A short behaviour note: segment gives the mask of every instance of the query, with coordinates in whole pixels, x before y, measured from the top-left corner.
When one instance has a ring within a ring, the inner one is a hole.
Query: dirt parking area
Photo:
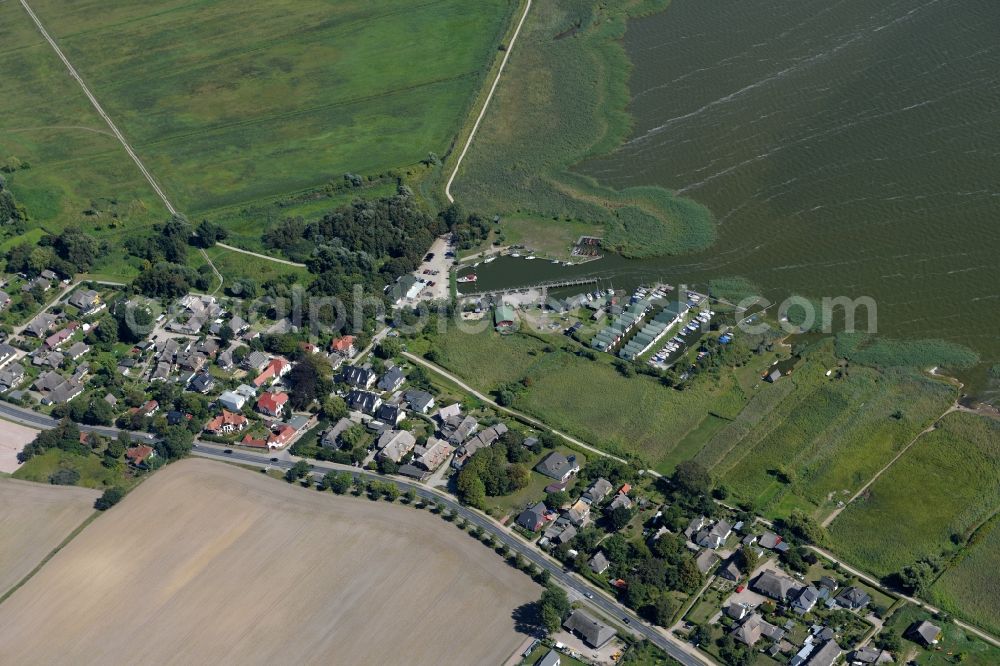
[[[524,641],[515,621],[520,606],[538,599],[540,588],[463,531],[431,514],[408,507],[312,491],[223,463],[189,459],[160,470],[117,506],[99,517],[0,607],[0,651],[11,664],[65,663],[240,664],[306,663],[341,664],[500,664]]]
[[[20,466],[16,456],[24,447],[34,439],[39,431],[8,421],[0,420],[0,472],[12,473]]]
[[[2,595],[27,575],[94,511],[93,504],[100,493],[93,490],[64,486],[53,486],[0,477],[0,595]],[[0,646],[4,641],[0,633]]]
[[[447,236],[442,236],[435,239],[427,253],[434,255],[430,260],[422,262],[414,272],[414,276],[428,282],[434,282],[434,286],[428,286],[423,289],[415,300],[419,301],[426,300],[445,300],[449,299],[450,273],[451,267],[454,263],[454,259],[446,256],[450,248]]]

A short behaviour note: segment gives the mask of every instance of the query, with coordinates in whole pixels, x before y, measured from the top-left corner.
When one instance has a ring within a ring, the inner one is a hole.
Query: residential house
[[[220,347],[219,343],[214,338],[208,337],[197,344],[195,351],[207,358],[215,358],[219,351]]]
[[[451,455],[454,451],[454,447],[446,441],[432,436],[427,441],[423,446],[418,446],[414,447],[414,463],[418,466],[428,471],[433,471],[442,465]]]
[[[57,351],[46,352],[41,348],[32,353],[32,365],[37,367],[46,366],[55,369],[61,367],[65,360],[65,355]]]
[[[230,371],[235,366],[232,352],[226,350],[219,354],[216,360],[217,365],[224,371]]]
[[[587,490],[582,497],[593,504],[599,503],[604,500],[613,488],[612,484],[606,479],[602,478],[597,479]]]
[[[247,400],[245,396],[233,391],[225,391],[219,397],[218,402],[225,408],[231,411],[237,412],[242,410]]]
[[[434,407],[434,397],[426,391],[411,389],[404,392],[404,399],[409,405],[410,409],[419,413],[426,414]]]
[[[814,651],[812,655],[807,662],[808,666],[833,666],[839,659],[842,653],[841,649],[835,640],[827,640],[818,650]]]
[[[829,576],[823,575],[825,576],[821,576],[818,582],[819,587],[827,590],[832,593],[832,592],[836,592],[839,587],[839,584],[837,580]]]
[[[17,357],[17,349],[10,345],[5,343],[0,343],[0,368],[1,368]]]
[[[871,601],[871,595],[856,587],[852,586],[843,589],[835,598],[835,602],[842,607],[851,610],[858,610],[868,605]]]
[[[189,390],[196,392],[206,394],[214,388],[215,384],[215,379],[207,372],[199,372],[193,377],[189,383]]]
[[[172,368],[171,364],[167,362],[158,362],[150,377],[150,382],[161,381],[166,381],[170,376]]]
[[[284,410],[285,406],[288,401],[288,395],[283,392],[264,392],[258,399],[256,405],[257,411],[266,415],[273,417],[280,417]]]
[[[750,614],[751,610],[749,606],[743,603],[732,602],[725,608],[725,614],[732,619],[736,621],[741,621]]]
[[[516,321],[516,316],[513,309],[509,306],[505,304],[501,304],[494,308],[494,327],[499,332],[508,332],[514,328]]]
[[[602,575],[610,566],[610,562],[601,549],[588,561],[588,566],[594,574]]]
[[[186,420],[190,420],[191,415],[187,415],[180,411],[176,410],[167,411],[166,418],[167,425],[174,426],[183,424]]]
[[[377,444],[380,459],[387,459],[399,464],[405,456],[412,451],[415,445],[416,441],[415,437],[408,431],[386,430],[380,437]]]
[[[692,519],[684,533],[687,538],[692,541],[696,538],[696,534],[701,531],[704,526],[708,523],[708,519],[704,516],[699,516],[693,519]]]
[[[759,539],[759,544],[762,548],[771,550],[776,549],[778,545],[782,543],[782,537],[770,531],[766,531]]]
[[[811,611],[819,600],[820,596],[819,590],[811,586],[805,586],[799,593],[791,605],[793,611],[799,615],[803,615]]]
[[[5,366],[0,371],[0,391],[7,391],[17,386],[24,380],[25,374],[25,368],[19,363],[12,363]]]
[[[721,519],[709,529],[703,528],[697,535],[694,542],[705,548],[720,548],[732,532],[732,527],[726,520]]]
[[[44,279],[48,281],[58,280],[58,275],[53,271],[49,269],[44,269],[40,272],[39,276]]]
[[[631,498],[627,495],[619,492],[605,510],[609,513],[618,508],[623,507],[627,509],[631,509],[633,505]]]
[[[405,417],[405,411],[397,405],[383,403],[374,414],[376,419],[392,426],[398,425]]]
[[[384,392],[391,392],[397,390],[402,384],[405,378],[405,374],[399,366],[392,366],[382,377],[378,382],[378,389]]]
[[[561,654],[554,649],[550,649],[540,661],[536,662],[535,666],[561,666]]]
[[[774,600],[784,602],[794,598],[802,587],[796,581],[782,574],[771,571],[764,571],[751,583],[750,588],[754,591],[764,595]]]
[[[350,335],[337,338],[331,341],[330,348],[331,352],[345,358],[353,357],[357,352],[355,345],[356,338]]]
[[[330,449],[340,449],[340,444],[339,439],[340,435],[352,426],[353,422],[346,418],[341,418],[331,427],[326,430],[322,435],[320,439],[320,443],[322,447]]]
[[[561,482],[565,481],[573,474],[579,471],[580,468],[574,455],[566,456],[558,452],[552,452],[541,461],[534,469],[540,473]]]
[[[868,645],[855,650],[851,655],[849,661],[855,664],[882,664],[895,663],[892,655],[886,650],[881,649]]]
[[[529,531],[534,532],[540,529],[545,522],[547,517],[548,511],[544,503],[540,502],[522,511],[516,520],[516,524]]]
[[[784,630],[769,623],[764,620],[761,615],[753,612],[733,633],[733,637],[738,641],[752,647],[763,637],[776,641],[780,640],[784,635]]]
[[[125,458],[129,465],[139,468],[148,468],[147,462],[150,458],[155,457],[155,450],[151,446],[143,444],[143,445],[134,446],[129,448],[125,451]]]
[[[71,360],[75,361],[90,352],[90,347],[80,340],[72,345],[70,347],[66,352],[65,356],[69,357]]]
[[[738,582],[742,577],[742,572],[736,563],[734,558],[730,558],[724,566],[719,570],[718,574],[720,577],[733,582]]]
[[[479,425],[478,421],[473,416],[465,416],[464,418],[459,415],[455,415],[448,418],[442,425],[441,430],[442,434],[447,438],[449,442],[456,446],[461,445],[475,432]]]
[[[485,429],[478,434],[468,440],[457,449],[456,456],[452,462],[453,467],[458,468],[464,465],[466,461],[480,449],[489,447],[508,431],[507,426],[501,422],[495,425]]]
[[[583,527],[590,519],[590,514],[591,504],[584,499],[580,498],[566,511],[565,518],[576,527]]]
[[[42,404],[59,404],[68,402],[85,391],[83,385],[73,379],[68,380],[55,372],[50,371],[41,375],[33,384],[34,388],[42,394]]]
[[[382,403],[381,397],[374,393],[355,389],[350,392],[346,398],[346,404],[352,410],[363,412],[370,415],[374,415]]]
[[[49,290],[51,287],[51,280],[41,276],[35,278],[26,282],[22,285],[21,289],[23,293],[31,292],[36,289],[40,289],[44,292]]]
[[[80,289],[73,293],[68,300],[68,303],[79,310],[81,316],[89,316],[101,310],[106,307],[97,291],[89,289]]]
[[[0,291],[0,310],[7,309],[10,305],[12,300],[8,293],[4,291]]]
[[[942,632],[940,628],[928,621],[924,621],[914,622],[907,630],[904,635],[911,640],[928,647],[938,644]]]
[[[261,372],[270,363],[271,357],[266,353],[259,351],[253,351],[244,358],[243,365],[246,369]]]
[[[208,360],[206,356],[196,351],[188,351],[183,353],[178,353],[176,357],[176,364],[181,369],[188,372],[198,372],[204,367]]]
[[[341,371],[341,380],[351,386],[356,388],[367,389],[371,388],[377,380],[377,376],[370,368],[354,366],[346,366]]]
[[[150,400],[140,407],[135,408],[135,412],[140,414],[145,417],[153,417],[159,410],[159,403],[155,400]]]
[[[563,624],[564,628],[583,639],[588,646],[595,649],[599,649],[610,641],[617,634],[613,628],[598,621],[582,610],[577,610],[572,612]]]
[[[74,322],[68,325],[64,328],[46,338],[44,344],[47,349],[55,349],[67,341],[71,337],[78,327],[78,325]]]
[[[709,549],[704,549],[695,559],[696,566],[703,575],[708,573],[720,560],[719,556],[715,554],[713,550]]]
[[[461,403],[452,403],[454,404],[439,408],[436,417],[441,424],[445,424],[450,419],[461,415]]]
[[[268,449],[280,449],[290,444],[299,431],[292,425],[285,423],[275,424],[267,440]]]
[[[291,364],[285,359],[276,357],[270,360],[266,367],[253,380],[253,385],[258,388],[266,384],[273,384],[286,374],[291,370]]]
[[[217,435],[229,435],[235,432],[239,432],[245,428],[249,422],[246,417],[241,414],[235,414],[227,409],[223,409],[221,414],[205,424],[205,431]]]

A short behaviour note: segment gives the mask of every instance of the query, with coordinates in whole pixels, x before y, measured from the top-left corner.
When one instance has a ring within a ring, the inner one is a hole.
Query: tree
[[[484,484],[480,477],[471,468],[467,471],[464,467],[459,473],[456,482],[456,488],[459,499],[465,504],[479,508],[484,508],[486,499],[486,489]]]
[[[679,463],[673,476],[674,482],[681,491],[690,497],[694,497],[708,494],[711,489],[712,483],[708,470],[700,463],[692,460]]]
[[[558,586],[549,584],[543,592],[539,604],[542,624],[547,633],[551,634],[559,631],[563,621],[570,611],[570,603],[566,592]]]
[[[218,242],[226,239],[229,233],[221,226],[204,220],[197,226],[197,236],[201,246],[204,248],[212,247]]]
[[[556,509],[563,507],[570,502],[570,494],[563,490],[554,492],[548,493],[545,504],[549,507]]]
[[[312,470],[311,465],[304,460],[299,460],[290,468],[286,471],[285,478],[290,483],[307,476]]]
[[[653,606],[652,617],[654,622],[663,627],[669,627],[672,623],[673,617],[678,608],[678,604],[667,594],[661,594]]]
[[[53,472],[49,477],[49,482],[54,485],[76,485],[80,478],[80,474],[77,470],[69,468],[61,468]]]
[[[396,338],[383,338],[378,344],[375,349],[375,353],[379,358],[387,360],[399,356],[402,350],[402,343]]]
[[[348,414],[348,409],[346,403],[343,398],[335,395],[331,395],[324,399],[322,406],[323,412],[328,420],[333,421],[345,418]]]
[[[742,568],[747,575],[749,575],[756,569],[759,558],[756,551],[749,545],[743,545],[740,550],[740,559]]]
[[[396,474],[399,470],[399,464],[388,458],[379,458],[378,465],[378,469],[381,474]]]
[[[125,495],[125,489],[121,487],[116,486],[106,489],[103,493],[95,502],[95,509],[104,511],[115,505],[123,499]]]
[[[615,532],[622,529],[629,524],[633,516],[633,512],[628,507],[620,506],[612,510],[608,515],[608,523]]]
[[[350,489],[353,479],[352,475],[348,472],[340,472],[333,475],[329,483],[329,487],[335,494],[342,495],[346,493]],[[333,473],[329,473],[328,476]]]
[[[192,448],[194,435],[186,428],[182,426],[169,426],[164,429],[161,441],[164,457],[169,460],[178,459],[188,454]]]
[[[332,369],[328,361],[322,356],[318,354],[309,354],[296,363],[288,374],[288,381],[291,385],[291,390],[289,396],[291,405],[295,409],[304,409],[317,399],[321,399],[332,391],[333,387],[332,376]]]

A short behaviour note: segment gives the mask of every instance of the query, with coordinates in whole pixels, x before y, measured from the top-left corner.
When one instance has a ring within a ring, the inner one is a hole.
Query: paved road
[[[524,11],[506,49],[496,76],[462,151],[458,157],[453,170],[445,186],[445,194],[450,203],[454,203],[454,199],[450,192],[450,188],[456,176],[462,162],[469,148],[492,99],[494,93],[499,83],[502,74],[531,6],[531,0],[527,0]]]
[[[57,425],[58,421],[52,417],[4,402],[0,402],[0,418],[8,420],[35,429],[51,429]],[[121,431],[117,428],[109,427],[80,425],[80,430],[84,432],[93,433],[108,437],[117,437]],[[156,437],[152,434],[136,432],[127,432],[133,441],[148,443],[156,442]]]
[[[436,501],[472,524],[492,534],[494,538],[542,569],[549,571],[551,579],[577,597],[582,604],[621,625],[623,617],[629,619],[627,630],[655,644],[685,666],[698,666],[715,664],[707,655],[700,653],[693,647],[644,622],[634,614],[576,576],[566,572],[559,565],[531,545],[521,540],[492,520],[460,504],[449,496],[420,484],[393,477],[393,481],[404,490],[413,490],[420,498]],[[294,459],[280,459],[271,463],[273,455],[236,450],[229,454],[224,453],[225,448],[212,444],[199,442],[193,453],[202,457],[283,469],[289,469],[294,463]],[[308,460],[312,465],[314,475],[319,476],[331,471],[347,471],[356,476],[384,480],[384,477],[349,466]]]

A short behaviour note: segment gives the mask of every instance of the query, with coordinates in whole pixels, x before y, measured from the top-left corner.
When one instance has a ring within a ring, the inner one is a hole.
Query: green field
[[[98,489],[119,485],[128,485],[132,482],[123,474],[123,468],[121,464],[115,469],[110,469],[102,465],[102,458],[97,455],[79,455],[65,452],[58,449],[49,449],[43,453],[33,457],[14,472],[13,478],[48,484],[50,475],[61,468],[75,469],[81,476],[76,485]]]
[[[460,333],[453,326],[447,334],[437,336],[432,344],[438,363],[459,375],[481,390],[493,391],[503,384],[528,378],[529,387],[519,393],[514,407],[542,419],[549,425],[572,434],[609,452],[639,457],[646,464],[665,470],[685,458],[675,453],[676,446],[688,432],[698,427],[711,411],[733,417],[744,401],[741,387],[733,377],[726,377],[717,383],[706,380],[685,391],[677,391],[663,387],[655,379],[645,376],[623,377],[611,364],[611,356],[600,354],[594,362],[562,349],[566,341],[560,336],[551,336],[550,343],[522,334],[502,336],[490,331],[473,335]]]
[[[485,0],[471,4],[457,0],[418,4],[397,0],[331,2],[306,0],[247,3],[235,1],[128,0],[112,3],[39,1],[32,4],[37,14],[180,209],[192,213],[313,187],[348,173],[370,174],[415,164],[430,152],[445,153],[477,94],[514,6],[504,0]]]
[[[571,167],[587,157],[608,153],[624,139],[632,123],[625,109],[628,102],[627,77],[630,65],[620,41],[628,18],[665,7],[666,0],[629,0],[605,4],[590,0],[553,0],[534,4],[512,52],[501,83],[454,184],[453,193],[470,208],[487,213],[528,214],[540,217],[576,219],[604,225],[607,244],[630,256],[649,256],[685,252],[706,247],[714,240],[714,224],[707,208],[657,187],[633,187],[621,191],[599,186],[594,180],[572,172]]]
[[[932,587],[931,597],[937,604],[951,612],[960,613],[996,635],[1000,633],[1000,585],[996,573],[1000,568],[1000,530],[996,518],[975,535],[970,546],[954,560]]]
[[[771,390],[786,382],[781,401],[772,403],[766,400],[747,408],[733,424],[715,434],[698,456],[736,496],[749,501],[768,515],[783,516],[798,508],[822,517],[837,501],[846,499],[887,463],[904,446],[948,408],[956,397],[953,387],[906,370],[877,370],[854,365],[845,378],[825,377],[834,360],[818,349],[790,377],[781,380]]]
[[[113,234],[116,227],[131,226],[161,219],[166,215],[165,209],[110,131],[19,4],[0,2],[0,58],[5,64],[0,82],[0,165],[15,157],[31,166],[5,176],[19,201],[25,205],[34,225],[56,232],[68,223],[85,221],[85,229],[98,235]],[[101,209],[101,215],[84,216],[84,211],[94,208]]]
[[[837,552],[853,563],[880,576],[888,575],[922,558],[951,554],[955,549],[952,538],[962,543],[1000,508],[1000,425],[983,417],[954,412],[942,420],[939,428],[921,438],[861,497],[849,506],[831,525],[830,534]]]

